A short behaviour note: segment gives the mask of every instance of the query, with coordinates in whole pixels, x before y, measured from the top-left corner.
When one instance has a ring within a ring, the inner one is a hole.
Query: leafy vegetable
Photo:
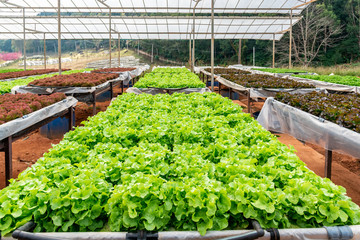
[[[296,94],[280,93],[276,95],[276,99],[282,102],[327,120],[335,123],[341,126],[360,133],[360,94],[349,94],[345,95],[339,94],[329,94],[314,92],[307,94]]]
[[[199,77],[185,68],[155,68],[151,73],[147,73],[144,77],[140,78],[138,82],[133,87],[142,88],[147,88],[151,87],[158,88],[204,88],[205,84],[199,79]]]
[[[0,191],[0,230],[6,234],[32,218],[37,224],[36,231],[100,231],[106,223],[112,231],[146,230],[153,231],[174,229],[179,230],[197,230],[202,234],[211,229],[215,230],[244,228],[248,226],[248,219],[257,219],[263,227],[275,228],[328,226],[360,223],[360,208],[346,196],[344,188],[334,185],[330,180],[321,178],[307,168],[294,151],[278,141],[276,137],[264,129],[252,118],[230,100],[213,93],[178,94],[169,95],[125,94],[114,100],[106,112],[102,112],[91,118],[84,125],[65,135],[64,139],[34,165],[22,173],[6,188]]]
[[[0,124],[4,123],[23,116],[30,113],[60,101],[66,98],[65,94],[61,93],[56,93],[51,95],[47,95],[39,96],[35,94],[29,94],[18,94],[14,95],[10,94],[0,95]]]
[[[19,71],[15,71],[0,73],[0,78],[1,80],[8,79],[24,77],[34,75],[38,75],[51,73],[56,72],[59,70],[57,69],[40,69],[38,70],[33,70]],[[67,71],[70,69],[65,69],[62,71]]]
[[[299,77],[303,78],[316,80],[326,82],[338,84],[353,86],[360,86],[360,78],[357,76],[347,76],[331,75],[333,76],[327,75],[304,75],[298,76],[300,75],[294,75],[295,77]]]
[[[0,73],[5,73],[16,72],[20,72],[25,70],[22,69],[2,69],[1,71],[0,69]]]
[[[94,73],[112,73],[131,71],[135,70],[137,68],[103,68],[101,69],[97,69],[90,72]]]
[[[214,68],[214,74],[218,75],[225,74],[251,74],[251,72],[233,68]],[[210,73],[211,73],[211,68],[205,68],[207,69],[203,69],[206,71]]]
[[[47,74],[39,76],[28,77],[24,79],[20,79],[9,81],[0,81],[0,94],[8,93],[11,92],[11,89],[16,86],[22,86],[26,85],[35,80],[41,79],[43,78],[50,77],[58,75],[58,73],[53,73],[55,74]],[[92,70],[90,69],[83,69],[81,70],[74,70],[63,72],[62,71],[62,75],[66,75],[74,73],[83,72],[83,71]]]

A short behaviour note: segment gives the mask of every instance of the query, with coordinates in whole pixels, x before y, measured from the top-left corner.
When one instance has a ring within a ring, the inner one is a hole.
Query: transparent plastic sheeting
[[[134,0],[109,0],[105,1],[89,0],[61,0],[61,7],[63,12],[108,12],[108,7],[112,8],[113,12],[129,13],[138,12],[142,13],[146,12],[153,13],[192,13],[192,11],[195,6],[195,1],[191,0],[148,0],[144,1]],[[300,14],[302,10],[307,6],[303,4],[311,0],[225,0],[216,0],[214,6],[214,11],[217,13],[264,13],[285,14],[289,13],[292,8],[293,10],[293,14]],[[0,1],[0,9],[13,12],[17,12],[24,7],[28,13],[39,13],[44,11],[51,12],[56,12],[58,1],[54,0],[41,1],[35,0],[8,0],[4,1]],[[196,7],[196,13],[211,13],[211,0],[202,0]]]
[[[0,140],[2,140],[17,133],[30,127],[41,121],[53,116],[66,110],[67,109],[76,105],[78,101],[72,97],[68,97],[61,101],[41,109],[24,116],[0,125]]]
[[[201,236],[198,232],[193,231],[169,232],[164,231],[158,233],[158,240],[213,240],[242,235],[243,234],[249,232],[249,230],[228,230],[226,231],[209,231],[205,236]],[[34,233],[35,236],[51,237],[60,239],[95,240],[126,240],[127,233],[123,232],[85,232],[81,233],[77,232],[71,233]],[[311,229],[278,229],[280,236],[281,240],[333,240],[337,239],[346,240],[343,238],[330,238],[326,229],[324,228],[315,228]],[[349,226],[352,232],[353,238],[345,238],[348,240],[356,240],[360,239],[360,226]],[[265,235],[262,237],[256,239],[258,240],[272,240],[271,236],[269,232],[265,231]]]
[[[172,94],[176,92],[177,93],[183,93],[188,94],[197,92],[198,93],[212,92],[207,88],[195,88],[177,89],[172,89],[174,90],[168,89],[169,90],[154,88],[142,89],[131,87],[133,88],[129,88],[125,91],[128,93],[142,94],[143,93],[154,95],[159,94],[163,94],[167,93],[171,95]]]
[[[93,103],[94,101],[92,94],[96,91],[101,91],[109,87],[111,82],[116,83],[122,80],[126,86],[132,78],[139,76],[143,72],[150,68],[147,64],[146,66],[139,67],[132,71],[130,71],[119,73],[119,77],[117,79],[111,80],[97,86],[93,87],[60,87],[56,88],[36,86],[16,86],[10,91],[14,94],[19,93],[26,93],[41,94],[45,95],[54,93],[59,92],[69,95],[73,96],[77,99],[82,102]]]
[[[193,17],[173,17],[125,16],[113,16],[111,20],[112,38],[131,39],[187,39],[194,37],[190,34],[192,31]],[[284,31],[290,28],[291,24],[290,18],[286,17],[229,17],[219,16],[214,19],[214,34],[216,39],[243,39],[280,40],[285,33]],[[61,20],[61,39],[109,39],[109,16],[64,16]],[[58,39],[58,22],[56,16],[39,16],[25,18],[26,33],[26,39],[43,39],[46,32],[46,39]],[[0,39],[23,39],[23,17],[21,16],[0,17]],[[211,18],[198,16],[195,21],[195,39],[211,39]],[[294,17],[292,24],[294,25],[302,18]]]
[[[282,92],[286,92],[292,94],[303,94],[310,93],[314,91],[322,92],[326,92],[326,90],[317,88],[313,88],[305,89],[307,88],[297,89],[275,89],[251,88],[247,88],[228,80],[220,76],[216,75],[215,74],[215,79],[220,83],[235,90],[242,92],[250,92],[250,97],[253,98],[263,98],[274,97],[277,93]],[[200,71],[206,75],[210,75],[212,74],[204,70]]]
[[[347,129],[336,124],[325,120],[303,111],[278,101],[273,98],[268,98],[263,107],[257,120],[264,128],[271,131],[289,134],[299,140],[312,143],[322,147],[326,149],[350,155],[356,158],[360,158],[360,134],[354,131]]]

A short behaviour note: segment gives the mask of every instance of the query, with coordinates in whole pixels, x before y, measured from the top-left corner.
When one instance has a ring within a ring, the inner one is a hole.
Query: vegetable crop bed
[[[1,71],[0,69],[0,74],[3,73],[18,72],[25,71],[22,69],[2,69]]]
[[[6,188],[0,192],[0,230],[5,234],[33,219],[37,225],[35,231],[95,231],[110,227],[111,231],[160,230],[197,230],[203,235],[208,230],[234,229],[247,227],[249,219],[256,219],[265,227],[279,228],[298,227],[316,227],[326,225],[358,224],[360,220],[360,208],[346,196],[344,188],[334,185],[330,180],[321,178],[311,171],[298,159],[293,150],[280,143],[275,136],[265,130],[252,118],[231,101],[214,93],[176,94],[170,95],[126,94],[117,98],[107,110],[89,119],[84,125],[65,135],[64,139],[34,165],[23,173]]]
[[[139,81],[133,86],[139,88],[166,88],[170,89],[183,88],[204,88],[206,85],[201,81],[197,75],[191,72],[185,68],[156,68],[150,73],[145,74],[145,76],[139,79]]]
[[[331,76],[327,75],[301,75],[301,78],[303,78],[315,80],[332,83],[345,85],[352,86],[359,86],[360,88],[360,78],[356,76],[343,76],[335,75]],[[294,75],[295,77],[299,77],[298,75]]]
[[[110,80],[116,79],[119,76],[116,74],[112,74],[90,73],[73,73],[75,74],[65,75],[59,75],[47,78],[43,78],[29,83],[29,85],[39,86],[56,87],[92,87],[97,86]]]
[[[93,73],[112,73],[123,72],[132,71],[136,69],[137,68],[102,68],[104,69],[99,69],[91,71]]]
[[[323,93],[313,92],[305,95],[301,94],[296,94],[280,93],[276,95],[276,100],[280,101],[284,103],[304,111],[332,122],[337,124],[341,126],[360,133],[360,94],[349,94],[345,95],[335,94],[327,94]]]
[[[14,95],[8,94],[0,96],[0,124],[10,121],[14,119],[19,118],[30,113],[60,101],[66,98],[65,94],[61,93],[56,93],[51,95],[45,96],[40,96],[33,94],[20,94]]]
[[[243,70],[232,68],[214,68],[214,74],[218,75],[225,74],[251,74],[251,72]],[[206,71],[210,73],[211,73],[211,68],[205,68],[207,69],[203,69]]]
[[[284,73],[282,74],[287,73],[307,73],[307,71],[294,69],[282,68],[254,68],[251,70],[263,71],[261,72],[276,73],[281,73],[279,74]]]
[[[12,72],[0,73],[0,80],[10,79],[14,78],[27,77],[25,76],[39,75],[51,73],[59,71],[58,69],[43,69],[39,70],[31,70],[16,72]],[[61,71],[67,71],[71,69],[69,69],[65,69]]]
[[[290,79],[276,77],[268,75],[258,74],[245,75],[225,74],[227,75],[222,75],[222,77],[235,83],[248,88],[273,88],[277,89],[282,88],[287,89],[291,89],[296,88],[294,89],[303,88],[315,88],[315,86],[310,84],[298,82]]]
[[[38,76],[28,77],[24,79],[18,79],[10,81],[0,81],[0,94],[9,93],[10,93],[12,88],[16,86],[22,86],[26,85],[35,80],[39,80],[40,79],[55,76],[59,74],[57,73],[53,73],[55,74],[47,74]],[[62,75],[66,75],[74,73],[82,72],[88,69],[83,69],[81,70],[72,70],[64,72],[62,72]]]

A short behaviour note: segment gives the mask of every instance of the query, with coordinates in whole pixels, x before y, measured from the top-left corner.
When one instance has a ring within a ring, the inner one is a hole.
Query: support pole
[[[273,47],[272,62],[272,68],[275,68],[275,34],[273,34]]]
[[[154,45],[152,43],[152,50],[151,59],[151,63],[153,63],[154,57],[153,58],[154,49]]]
[[[139,39],[138,42],[138,52],[137,50],[138,56],[140,54],[139,51]]]
[[[189,46],[189,61],[190,69],[192,69],[192,50],[191,39],[191,35],[190,33]]]
[[[192,55],[192,70],[194,73],[195,63],[195,7],[193,10],[193,32],[192,30],[193,34],[193,40]]]
[[[111,52],[112,54],[111,44],[112,46],[111,42],[112,44],[111,27],[111,9],[109,9],[109,65],[110,69],[112,66],[112,62],[111,64],[112,59],[112,55]]]
[[[292,36],[293,20],[293,11],[291,8],[290,19],[290,30],[289,45],[289,69],[293,68],[292,67]]]
[[[238,64],[240,64],[241,66],[242,62],[242,39],[239,39],[239,44],[238,59]]]
[[[61,16],[60,12],[61,10],[60,1],[62,0],[58,0],[58,67],[59,75],[61,75],[62,71],[61,63],[62,65],[61,61]]]
[[[12,177],[12,138],[11,136],[7,138],[4,141],[5,157],[5,172],[6,186],[10,185],[9,184],[9,181]]]
[[[332,165],[332,151],[330,150],[325,149],[325,178],[331,179]]]
[[[27,67],[26,60],[26,36],[25,29],[26,31],[25,20],[25,8],[23,8],[23,50],[24,66],[24,70],[25,72]]]
[[[74,124],[74,107],[70,107],[69,110],[69,131],[73,130]]]
[[[253,66],[255,67],[256,62],[255,61],[255,47],[253,47]]]
[[[214,91],[214,0],[211,0],[211,91]]]
[[[120,68],[121,64],[120,62],[121,58],[120,56],[121,54],[120,38],[120,34],[118,34],[118,65]]]
[[[46,51],[46,35],[44,32],[44,67],[46,70],[47,66]]]

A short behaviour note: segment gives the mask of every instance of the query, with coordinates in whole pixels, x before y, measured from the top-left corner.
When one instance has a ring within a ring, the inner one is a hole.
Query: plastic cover
[[[12,94],[21,93],[28,93],[48,95],[56,92],[60,92],[65,94],[69,96],[73,96],[82,102],[92,103],[94,100],[92,94],[96,91],[100,91],[108,88],[111,82],[115,83],[123,81],[126,86],[132,78],[139,76],[143,72],[150,68],[147,64],[146,66],[138,67],[135,70],[119,73],[119,77],[94,87],[61,87],[53,88],[49,87],[33,86],[17,86],[11,89]]]
[[[264,128],[271,131],[289,134],[299,140],[312,143],[320,146],[326,149],[350,155],[356,158],[360,158],[360,134],[354,131],[350,130],[328,121],[278,101],[273,98],[268,98],[263,107],[257,120]]]
[[[0,125],[0,140],[2,140],[17,133],[30,127],[39,122],[55,115],[71,107],[76,105],[78,101],[72,97],[68,97],[61,101],[41,109],[24,116]]]

